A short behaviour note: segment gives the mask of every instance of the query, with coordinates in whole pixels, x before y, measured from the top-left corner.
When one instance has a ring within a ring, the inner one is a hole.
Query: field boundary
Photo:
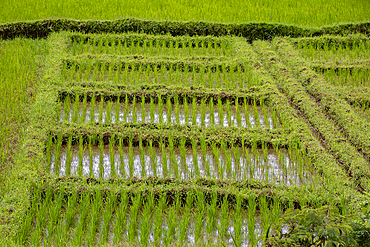
[[[265,40],[269,40],[279,36],[286,36],[294,38],[318,36],[326,34],[335,35],[345,35],[357,33],[361,33],[366,35],[370,35],[370,22],[364,22],[340,24],[318,28],[304,28],[292,25],[256,22],[237,24],[227,24],[207,22],[198,22],[192,21],[188,22],[172,21],[153,21],[130,18],[125,19],[113,20],[84,20],[62,19],[53,19],[8,23],[0,24],[0,39],[12,39],[20,36],[30,38],[47,38],[52,32],[69,31],[87,33],[113,33],[134,32],[152,34],[170,34],[173,36],[180,36],[184,35],[195,36],[205,36],[209,35],[216,36],[223,36],[228,35],[241,36],[245,38],[250,42],[258,39]]]

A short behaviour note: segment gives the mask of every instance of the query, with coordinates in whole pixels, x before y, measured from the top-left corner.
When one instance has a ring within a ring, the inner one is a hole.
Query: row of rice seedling
[[[187,147],[184,139],[180,140],[179,146],[175,147],[173,139],[169,137],[169,144],[159,143],[159,147],[153,146],[153,141],[149,141],[146,147],[140,137],[138,147],[133,145],[133,141],[130,141],[128,146],[124,146],[121,138],[118,146],[113,135],[108,145],[104,145],[103,138],[95,139],[91,136],[88,143],[84,143],[82,136],[80,136],[78,145],[72,145],[72,136],[70,136],[64,145],[60,136],[54,145],[50,137],[46,153],[47,160],[46,171],[62,176],[86,176],[102,178],[126,177],[139,177],[143,178],[151,176],[170,177],[188,179],[199,177],[240,180],[253,178],[265,181],[272,181],[284,184],[302,184],[313,181],[315,174],[311,162],[299,148],[290,146],[287,150],[279,148],[270,149],[264,144],[261,149],[257,148],[257,142],[250,148],[243,146],[235,146],[229,147],[223,141],[219,147],[214,143],[209,147],[206,143],[205,137],[201,138],[199,146],[194,140],[191,147]]]
[[[174,195],[173,201],[169,202],[165,193],[155,197],[153,191],[149,191],[149,195],[144,197],[139,194],[131,195],[123,192],[119,198],[113,193],[103,199],[102,194],[98,190],[91,198],[89,194],[78,195],[76,190],[71,193],[66,202],[64,188],[60,189],[55,195],[49,187],[43,197],[40,191],[36,191],[32,200],[32,205],[19,229],[17,243],[21,245],[39,246],[44,245],[72,245],[76,246],[87,245],[121,244],[125,242],[131,245],[149,246],[167,246],[176,244],[187,245],[218,245],[222,244],[238,246],[255,246],[263,244],[258,236],[269,233],[271,224],[277,221],[283,213],[282,207],[277,197],[271,204],[268,198],[262,196],[258,201],[254,195],[244,198],[240,195],[236,196],[234,203],[230,203],[227,195],[219,197],[215,191],[210,191],[210,198],[206,198],[206,194],[201,191],[186,194],[185,198],[181,198],[178,194]],[[257,203],[261,209],[257,212]]]
[[[172,85],[168,86],[159,84],[134,85],[110,84],[103,81],[79,82],[74,81],[70,82],[66,82],[59,86],[55,87],[57,97],[56,102],[59,104],[65,102],[68,96],[70,102],[80,101],[89,104],[94,98],[95,102],[101,102],[102,100],[106,102],[111,101],[116,104],[118,100],[123,105],[128,97],[128,103],[132,104],[135,96],[135,102],[143,102],[144,99],[146,104],[159,104],[159,101],[163,102],[167,102],[169,97],[170,103],[175,104],[177,100],[180,105],[186,104],[190,105],[194,100],[200,105],[203,100],[208,106],[212,99],[214,106],[220,100],[224,106],[229,101],[230,105],[240,104],[238,105],[248,104],[253,106],[268,105],[270,96],[272,92],[263,86],[256,86],[249,88],[232,89],[222,88],[186,87]],[[366,93],[363,88],[362,92],[351,90],[351,101],[356,101],[365,97]]]
[[[86,53],[101,54],[122,54],[149,55],[154,56],[158,55],[183,56],[221,56],[227,56],[232,55],[229,45],[230,38],[200,37],[177,37],[167,36],[145,35],[136,34],[116,35],[101,36],[72,34],[71,38],[71,42],[68,46],[69,50],[72,55],[77,55]]]
[[[302,43],[297,45],[301,55],[312,61],[331,62],[341,62],[339,63],[348,62],[354,62],[360,60],[370,60],[370,40],[366,40],[368,41],[359,42],[352,45],[349,45],[345,43],[330,43],[330,41],[319,46],[315,43]]]
[[[214,142],[219,146],[221,142],[225,142],[228,146],[233,145],[244,145],[250,147],[253,145],[260,147],[265,144],[269,147],[274,147],[285,148],[290,145],[300,147],[299,135],[290,127],[273,129],[263,128],[212,127],[204,127],[193,125],[170,125],[151,123],[132,123],[112,124],[86,123],[82,124],[69,122],[62,122],[58,123],[53,121],[54,125],[49,127],[47,135],[51,137],[53,142],[61,138],[62,144],[66,144],[69,137],[72,133],[72,144],[79,144],[78,138],[82,135],[83,143],[87,143],[90,137],[94,137],[94,140],[102,138],[104,144],[108,145],[111,139],[116,141],[117,145],[121,139],[126,147],[131,139],[136,147],[139,143],[139,137],[141,137],[147,146],[149,140],[152,140],[154,146],[160,146],[160,143],[168,144],[171,135],[175,145],[178,146],[181,140],[185,140],[187,146],[191,146],[193,140],[200,145],[200,139],[204,137],[208,146]],[[48,142],[45,135],[44,144]]]
[[[335,85],[342,85],[355,87],[358,86],[369,86],[370,64],[369,66],[370,56],[370,42],[367,37],[361,36],[338,37],[334,36],[326,36],[318,38],[313,38],[299,39],[295,41],[299,50],[301,55],[314,63],[313,65],[315,69],[323,74],[325,79]],[[318,61],[319,63],[315,65]]]
[[[316,49],[329,49],[340,48],[342,49],[355,47],[355,48],[360,46],[364,43],[369,42],[370,40],[368,36],[360,33],[355,33],[353,34],[349,34],[344,36],[330,35],[325,35],[309,37],[295,38],[290,39],[291,43],[295,45],[295,46],[299,48],[312,46]]]
[[[159,63],[153,67],[140,65],[140,61],[135,62],[137,70],[131,70],[128,63],[119,65],[112,63],[101,66],[95,66],[92,59],[86,64],[78,66],[74,63],[68,68],[68,64],[64,63],[62,71],[64,81],[106,81],[113,84],[136,85],[157,84],[187,86],[202,86],[208,88],[248,88],[257,84],[255,79],[250,71],[245,71],[238,65],[229,65],[234,69],[230,69],[226,64],[214,67],[214,72],[206,65],[199,63],[196,66],[191,64],[185,64],[181,70],[177,69],[177,65],[171,66],[167,70],[166,66],[163,66]]]
[[[115,46],[119,44],[126,45],[129,47],[137,46],[142,48],[146,44],[152,43],[154,47],[165,47],[170,48],[172,44],[178,44],[178,48],[191,47],[205,47],[218,48],[225,47],[229,48],[231,40],[233,39],[233,37],[227,36],[201,36],[193,35],[173,36],[170,34],[159,35],[155,35],[143,33],[137,33],[133,32],[113,34],[114,33],[105,33],[104,35],[91,33],[85,33],[87,34],[69,32],[67,34],[69,39],[67,42],[71,43],[94,44],[96,45],[102,43],[102,45]]]
[[[94,93],[87,103],[87,93],[80,97],[78,93],[72,101],[68,94],[63,103],[59,105],[58,116],[59,121],[69,121],[82,123],[87,122],[114,123],[130,122],[135,123],[143,123],[147,122],[165,124],[183,124],[187,125],[192,124],[206,127],[211,126],[232,127],[230,126],[243,127],[266,127],[272,129],[278,127],[279,123],[277,116],[275,112],[271,112],[263,101],[253,100],[252,106],[249,103],[249,99],[245,98],[239,103],[239,97],[233,102],[227,99],[224,103],[219,97],[215,103],[212,97],[210,99],[202,98],[199,105],[197,97],[188,98],[183,96],[180,102],[178,95],[171,97],[161,96],[154,98],[147,99],[146,97],[136,100],[136,96],[128,98],[127,94],[119,98],[115,101],[105,101],[103,96],[100,97],[100,103],[96,98]]]
[[[369,121],[370,95],[370,87],[360,87],[344,86],[340,86],[336,88],[338,96],[345,100],[350,104],[352,108],[356,113],[357,115],[362,117],[367,121]]]
[[[363,87],[339,86],[337,87],[336,88],[337,94],[343,99],[347,101],[348,103],[356,108],[361,108],[365,109],[369,107],[370,99],[370,87]]]
[[[364,102],[355,102],[354,106],[353,104],[353,109],[355,109],[356,113],[363,117],[368,121],[370,122],[370,102],[368,101]]]
[[[369,87],[370,85],[370,67],[369,65],[369,69],[361,69],[357,68],[351,69],[340,69],[336,70],[335,68],[326,70],[323,74],[324,79],[329,82],[333,85],[337,86],[356,87]]]
[[[148,71],[152,72],[161,70],[168,71],[193,72],[198,73],[202,72],[205,73],[209,71],[214,73],[218,71],[221,72],[227,72],[231,71],[238,72],[244,72],[244,65],[236,59],[230,59],[223,57],[210,57],[206,56],[192,57],[179,57],[157,56],[133,55],[86,54],[82,55],[74,56],[70,56],[64,59],[63,60],[63,66],[64,70],[73,68],[75,70],[81,67],[86,69],[87,67],[94,68],[98,70],[107,70],[111,69],[114,70],[126,68],[129,71]]]

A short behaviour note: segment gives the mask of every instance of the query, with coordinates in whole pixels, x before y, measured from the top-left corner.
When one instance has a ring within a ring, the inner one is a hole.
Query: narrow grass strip
[[[9,234],[10,238],[16,238],[15,234],[17,230],[16,228],[20,226],[19,222],[23,222],[27,210],[30,206],[30,186],[34,181],[38,180],[39,174],[43,169],[43,165],[45,160],[45,145],[48,139],[47,130],[48,126],[44,123],[53,124],[55,121],[56,105],[57,95],[45,89],[50,88],[50,84],[56,84],[60,79],[60,68],[61,62],[60,57],[64,56],[63,52],[65,48],[65,41],[59,33],[50,37],[50,50],[51,54],[46,61],[44,69],[44,77],[38,86],[39,92],[35,98],[35,102],[31,105],[29,115],[30,123],[25,132],[25,136],[23,142],[16,159],[18,165],[14,167],[11,175],[16,187],[9,189],[9,193],[4,196],[1,207],[6,208],[13,208],[6,215],[2,216],[12,228]]]
[[[269,148],[276,147],[286,148],[290,145],[292,145],[298,141],[296,133],[289,129],[244,128],[232,127],[209,127],[174,125],[156,124],[152,123],[134,124],[130,123],[124,124],[100,124],[92,123],[80,124],[65,122],[50,127],[49,132],[55,139],[62,138],[62,143],[67,143],[71,135],[73,144],[78,144],[80,134],[86,144],[89,142],[89,137],[93,137],[97,139],[102,140],[103,144],[108,144],[114,140],[118,146],[119,140],[127,147],[131,140],[134,146],[139,146],[140,137],[146,147],[151,140],[153,146],[160,146],[161,143],[168,144],[169,137],[173,138],[173,146],[180,146],[180,140],[185,140],[185,146],[192,147],[192,140],[195,139],[195,144],[200,145],[202,138],[208,146],[215,144],[219,147],[223,141],[230,146],[233,145],[251,147],[252,145],[256,147],[261,147],[266,144]]]
[[[127,95],[128,103],[132,103],[134,96],[137,102],[141,102],[144,96],[145,103],[150,103],[153,99],[153,103],[157,104],[160,96],[162,100],[167,101],[168,97],[173,104],[175,94],[180,104],[184,103],[185,97],[189,103],[195,98],[198,103],[203,99],[206,104],[212,99],[214,103],[220,99],[222,103],[225,103],[228,99],[230,104],[235,104],[236,101],[239,104],[244,104],[244,99],[249,103],[256,103],[258,106],[262,101],[268,104],[269,93],[264,86],[257,86],[246,89],[209,88],[199,87],[189,87],[156,85],[128,86],[107,84],[107,82],[70,82],[72,83],[67,83],[61,87],[56,87],[55,89],[58,93],[58,100],[63,101],[68,97],[74,102],[76,95],[80,95],[79,99],[82,103],[86,94],[86,101],[90,102],[95,94],[95,100],[99,101],[102,97],[106,101],[110,101],[117,102],[120,98],[121,102]]]
[[[206,72],[210,71],[214,73],[218,72],[228,72],[232,71],[236,72],[240,71],[245,72],[243,61],[237,59],[233,60],[227,59],[208,57],[175,58],[163,57],[156,57],[130,56],[108,55],[97,55],[85,54],[82,55],[70,57],[63,59],[63,65],[68,69],[73,68],[78,69],[81,67],[86,67],[90,64],[96,69],[107,69],[111,68],[116,71],[119,68],[127,68],[127,71],[152,70],[156,70],[160,71],[161,69],[168,70],[186,72]]]
[[[254,22],[237,24],[227,24],[210,22],[192,21],[187,22],[175,21],[153,21],[130,18],[114,20],[100,21],[102,20],[84,20],[62,19],[50,19],[0,24],[0,39],[10,39],[18,36],[22,36],[30,38],[44,38],[54,32],[66,31],[70,31],[86,33],[110,33],[141,32],[153,34],[158,34],[169,33],[174,36],[181,36],[185,35],[194,36],[208,36],[206,35],[219,36],[231,35],[244,37],[250,42],[254,40],[267,40],[276,37],[288,36],[293,38],[300,37],[308,37],[317,36],[325,34],[340,35],[358,33],[369,34],[369,22],[363,22],[339,24],[318,28],[304,28],[292,25],[266,23],[262,22],[258,23]]]

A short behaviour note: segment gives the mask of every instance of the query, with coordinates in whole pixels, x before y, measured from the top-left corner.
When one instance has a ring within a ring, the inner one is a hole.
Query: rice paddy
[[[147,199],[140,196],[124,196],[119,202],[113,194],[105,199],[100,194],[95,194],[92,201],[87,195],[79,199],[74,193],[63,210],[61,194],[53,202],[51,199],[51,191],[47,190],[45,199],[41,203],[39,208],[33,208],[37,221],[34,227],[30,226],[31,233],[24,232],[20,237],[25,237],[29,236],[31,245],[53,244],[61,245],[69,243],[76,245],[86,245],[118,244],[123,241],[143,246],[157,246],[168,245],[172,243],[191,245],[198,244],[214,245],[220,243],[234,244],[234,240],[240,246],[247,246],[258,242],[255,236],[267,230],[266,219],[271,218],[270,212],[281,213],[281,209],[277,203],[270,211],[267,207],[260,216],[256,210],[256,199],[252,197],[248,200],[252,202],[247,211],[242,208],[241,198],[237,198],[237,204],[233,208],[226,199],[222,201],[219,212],[217,201],[217,194],[211,194],[211,204],[203,204],[206,200],[205,195],[200,192],[194,195],[188,195],[184,201],[178,196],[172,204],[168,205],[165,197],[156,198],[152,192]],[[244,217],[234,217],[239,214]]]
[[[298,43],[298,48],[303,56],[312,62],[313,66],[316,70],[321,71],[325,79],[326,80],[334,85],[342,86],[361,87],[369,87],[369,76],[370,42],[366,37],[360,36],[353,36],[339,43],[330,43],[330,40],[336,37],[327,37],[328,42],[319,43],[312,41],[311,43],[307,42]],[[356,40],[360,40],[357,43]]]
[[[115,21],[85,21],[61,20],[0,25],[0,38],[13,38],[32,26],[34,32],[25,33],[26,38],[44,36],[43,40],[17,39],[10,41],[0,40],[0,50],[6,59],[0,62],[0,92],[15,100],[0,102],[0,115],[5,116],[0,138],[15,141],[0,144],[1,168],[15,166],[2,178],[0,225],[5,237],[0,243],[6,245],[31,246],[292,246],[292,242],[300,246],[322,246],[340,243],[344,246],[362,246],[370,234],[360,222],[368,216],[365,205],[370,189],[370,123],[370,97],[369,93],[370,47],[366,22],[313,28],[298,19],[262,5],[260,9],[265,15],[240,17],[240,10],[234,10],[234,16],[226,18],[217,2],[218,16],[203,15],[205,20],[239,21],[231,24],[217,23],[131,20]],[[180,16],[175,3],[173,11],[158,15],[153,19],[200,20],[196,14]],[[110,13],[97,13],[101,18],[110,19],[123,12],[142,17],[153,17],[153,13],[143,11],[143,15],[137,15],[137,10],[124,7]],[[280,21],[282,17],[298,26],[257,23],[239,24],[245,20]],[[329,16],[318,21],[311,19],[310,25],[332,24],[336,18]],[[48,1],[42,4],[53,7],[48,14],[62,9]],[[367,10],[358,8],[358,20],[363,20]],[[12,121],[20,124],[16,135],[11,131]],[[300,2],[285,7],[306,9]],[[23,19],[33,18],[38,15],[24,12]],[[351,21],[353,17],[343,14],[341,20]],[[225,10],[236,3],[221,4]],[[352,3],[343,2],[339,5],[351,8]],[[6,14],[0,20],[14,20]],[[10,54],[16,45],[18,53]]]

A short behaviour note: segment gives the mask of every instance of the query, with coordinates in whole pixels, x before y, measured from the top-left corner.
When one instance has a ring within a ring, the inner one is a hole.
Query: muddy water
[[[139,102],[134,106],[128,103],[127,107],[120,103],[117,115],[117,107],[116,103],[105,104],[98,103],[93,109],[89,103],[83,111],[82,102],[77,107],[71,104],[68,111],[66,108],[60,110],[60,121],[86,122],[90,121],[94,122],[109,123],[137,122],[140,123],[145,122],[188,125],[193,124],[207,127],[211,126],[236,127],[260,127],[272,129],[276,128],[276,123],[274,123],[270,110],[265,106],[261,107],[240,105],[237,110],[235,105],[231,105],[227,108],[226,104],[219,108],[217,104],[213,106],[213,112],[211,112],[209,105],[205,104],[203,113],[202,115],[201,105],[197,105],[194,109],[192,104],[188,104],[188,112],[183,105],[163,105],[160,110],[158,105],[144,104],[144,108]]]
[[[69,175],[90,176],[104,178],[118,177],[127,178],[134,177],[143,178],[151,176],[166,177],[172,177],[184,179],[190,179],[198,177],[228,179],[241,180],[250,178],[290,185],[294,184],[298,185],[312,182],[314,174],[312,167],[308,167],[307,160],[292,152],[290,157],[287,151],[283,150],[276,151],[272,150],[255,150],[238,148],[219,148],[195,149],[175,148],[173,151],[168,148],[146,147],[143,148],[133,147],[130,152],[130,147],[115,147],[110,150],[108,145],[101,149],[93,146],[87,147],[80,151],[78,146],[72,146],[68,154],[66,146],[62,146],[60,150],[59,161],[55,162],[56,153],[52,150],[51,157],[50,171],[59,175]]]

